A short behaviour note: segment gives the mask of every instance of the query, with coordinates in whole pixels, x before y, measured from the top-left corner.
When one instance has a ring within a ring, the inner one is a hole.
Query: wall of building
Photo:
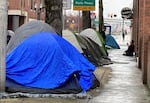
[[[150,87],[150,52],[148,52],[148,63],[147,76],[147,82],[149,89]],[[148,46],[149,44],[148,48],[148,51],[150,51],[150,36],[149,39]]]
[[[136,51],[138,54],[137,56],[139,57],[139,61],[138,65],[139,67],[142,71],[143,75],[142,79],[144,84],[148,84],[150,82],[150,78],[149,74],[150,76],[149,70],[150,68],[149,63],[150,65],[149,56],[148,58],[150,50],[148,49],[150,46],[149,40],[150,34],[150,0],[134,0],[133,5],[134,18],[133,23],[133,36],[136,38],[134,38],[136,42],[136,47],[137,47]]]
[[[44,21],[45,21],[45,15],[44,0],[8,0],[8,17],[9,15],[8,22],[8,26],[9,24],[8,28],[14,30],[18,27],[24,23],[32,20],[36,20],[38,19]],[[17,22],[18,20],[18,24]]]

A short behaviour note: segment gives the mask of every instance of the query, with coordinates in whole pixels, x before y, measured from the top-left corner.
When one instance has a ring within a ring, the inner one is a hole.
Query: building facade
[[[41,20],[45,21],[45,9],[44,0],[8,0],[8,29],[11,30],[15,31],[18,27],[26,22],[34,20]]]
[[[138,64],[139,68],[142,70],[143,76],[142,74],[143,83],[147,85],[148,85],[149,89],[150,87],[150,0],[133,0],[133,16],[134,14],[133,19],[133,37],[131,37],[135,40],[136,46],[136,52],[138,59]]]

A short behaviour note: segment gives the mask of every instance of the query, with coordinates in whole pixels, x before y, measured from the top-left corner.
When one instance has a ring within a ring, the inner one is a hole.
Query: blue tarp
[[[106,35],[106,45],[111,47],[115,49],[120,49],[120,47],[113,36],[111,34],[107,34],[109,35]]]
[[[57,34],[48,32],[42,32],[32,35],[25,39],[15,48],[8,54],[7,53],[6,62],[6,77],[13,80],[18,83],[24,86],[31,87],[50,89],[56,88],[62,86],[74,73],[78,74],[79,78],[79,82],[83,90],[88,90],[92,85],[92,74],[95,69],[95,66],[93,65],[78,52],[75,47],[74,47],[68,42]]]

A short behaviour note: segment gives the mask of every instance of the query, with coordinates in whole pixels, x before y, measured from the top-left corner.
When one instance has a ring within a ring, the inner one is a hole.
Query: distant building
[[[44,0],[8,0],[8,29],[11,30],[15,31],[18,27],[26,22],[33,20],[41,20],[45,21],[45,15]]]

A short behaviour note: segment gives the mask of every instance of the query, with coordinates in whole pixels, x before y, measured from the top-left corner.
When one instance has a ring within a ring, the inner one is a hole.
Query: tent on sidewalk
[[[99,66],[106,65],[110,64],[110,59],[109,59],[105,56],[103,56],[103,54],[100,49],[98,44],[97,44],[90,39],[90,38],[83,36],[76,35],[76,34],[69,30],[63,30],[63,38],[64,38],[77,48],[80,52],[81,53],[90,61],[96,66]]]
[[[106,45],[105,43],[106,47],[110,48],[119,49],[120,49],[120,47],[118,43],[117,43],[115,39],[111,34],[107,34],[106,37]]]
[[[6,91],[9,92],[15,92],[38,93],[78,93],[82,91],[86,91],[90,89],[94,86],[99,86],[99,83],[93,73],[96,68],[93,64],[88,61],[79,51],[67,41],[57,34],[53,28],[49,27],[50,29],[47,31],[42,30],[38,32],[36,30],[36,33],[30,32],[26,32],[32,30],[34,29],[27,30],[29,29],[24,29],[29,24],[25,24],[16,30],[15,35],[19,35],[11,38],[12,42],[9,43],[11,43],[15,42],[18,38],[18,42],[13,44],[8,44],[11,45],[11,49],[7,48],[9,52],[7,52],[6,63]],[[36,25],[41,27],[43,26],[41,25]],[[22,34],[22,32],[25,32],[25,34]],[[21,29],[25,31],[20,31]]]
[[[103,55],[100,48],[98,47],[100,46],[91,39],[85,36],[80,35],[76,35],[77,38],[82,49],[84,53],[84,56],[96,66],[100,66],[105,65],[112,64],[111,60],[106,56],[103,56]]]
[[[34,20],[36,21],[31,21],[26,23],[22,25],[15,31],[15,35],[12,36],[7,46],[6,52],[8,53],[13,49],[25,38],[31,35],[32,34],[34,34],[40,32],[52,32],[56,33],[55,32],[54,28],[53,28],[48,24],[44,22],[40,21],[38,21]]]
[[[79,52],[82,53],[83,53],[83,51],[79,44],[79,42],[78,42],[76,37],[74,33],[71,31],[67,29],[68,30],[63,30],[62,37],[68,41],[75,47],[76,47]]]
[[[93,41],[98,44],[100,48],[103,55],[103,56],[107,56],[108,54],[106,49],[103,43],[105,42],[102,41],[102,37],[100,37],[99,33],[95,30],[91,28],[88,28],[86,29],[82,31],[81,31],[79,35],[85,36],[89,38]]]

